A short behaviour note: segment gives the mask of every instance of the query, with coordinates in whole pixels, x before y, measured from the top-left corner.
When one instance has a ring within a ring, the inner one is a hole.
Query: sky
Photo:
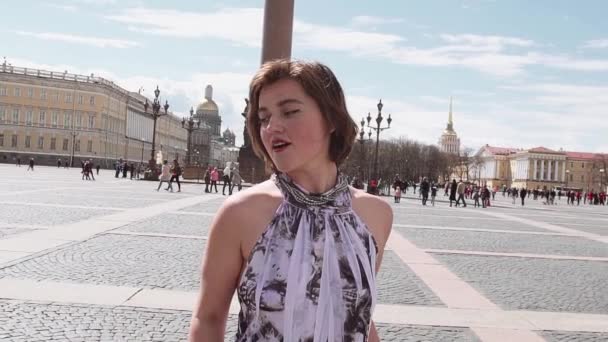
[[[450,96],[453,100],[454,127],[460,137],[462,147],[477,149],[484,145],[524,148],[543,146],[554,149],[608,153],[608,20],[608,1],[590,0],[579,2],[564,0],[391,0],[375,1],[353,0],[295,0],[292,58],[323,61],[335,72],[345,91],[350,114],[358,123],[369,111],[375,118],[377,100],[382,99],[384,116],[391,113],[392,127],[382,133],[381,139],[408,138],[435,145],[447,123]],[[141,89],[149,98],[157,84],[176,115],[184,116],[203,99],[205,85],[212,84],[223,121],[222,130],[229,128],[237,133],[237,144],[242,143],[244,97],[248,95],[248,85],[260,62],[264,0],[155,0],[19,0],[0,13],[0,53],[11,65],[105,77],[133,92]]]

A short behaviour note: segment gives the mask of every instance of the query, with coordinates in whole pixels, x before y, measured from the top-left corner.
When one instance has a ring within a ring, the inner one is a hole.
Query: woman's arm
[[[202,264],[202,275],[201,288],[198,301],[193,313],[190,329],[189,342],[220,342],[224,340],[225,329],[230,303],[236,287],[241,269],[243,260],[240,245],[239,234],[237,230],[239,226],[239,211],[238,206],[232,203],[229,198],[219,210],[211,228],[204,258]]]

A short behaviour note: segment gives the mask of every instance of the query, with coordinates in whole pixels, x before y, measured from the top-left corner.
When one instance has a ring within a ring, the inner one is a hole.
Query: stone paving
[[[114,178],[112,171],[102,170],[96,181],[81,181],[79,170],[38,167],[34,173],[0,163],[0,282],[0,341],[184,341],[187,335],[191,311],[200,282],[200,264],[213,216],[226,197],[220,194],[205,194],[201,184],[182,184],[182,193],[156,192],[156,183]],[[378,276],[379,301],[375,317],[381,341],[608,341],[608,238],[608,207],[566,206],[565,200],[551,207],[530,199],[524,208],[499,195],[491,208],[451,208],[443,200],[424,208],[414,196],[396,204],[389,198],[395,214],[395,227]],[[233,340],[239,306],[232,306],[227,324],[226,341]],[[571,228],[567,235],[558,229]]]

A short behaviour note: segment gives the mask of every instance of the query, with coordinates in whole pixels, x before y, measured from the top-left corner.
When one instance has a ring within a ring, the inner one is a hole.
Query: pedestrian
[[[394,199],[395,203],[400,203],[401,195],[401,190],[400,186],[396,186],[394,195]]]
[[[163,163],[161,170],[160,181],[158,186],[156,190],[159,191],[163,183],[163,182],[168,183],[168,187],[164,190],[169,190],[169,189],[173,190],[170,181],[171,175],[170,171],[170,167],[167,160],[164,160]]]
[[[88,173],[89,173],[91,178],[93,179],[91,180],[95,180],[93,169],[93,162],[94,161],[90,160],[88,162]]]
[[[227,185],[228,186],[229,194],[230,195],[232,195],[232,191],[231,176],[232,178],[231,169],[231,163],[229,162],[225,164],[227,165],[226,166],[223,171],[223,177],[222,175],[223,185],[223,195],[225,195],[225,191]]]
[[[242,310],[238,319],[236,341],[380,341],[372,320],[374,303],[378,302],[376,270],[392,225],[392,208],[381,199],[349,187],[345,176],[337,170],[349,153],[356,137],[357,127],[347,111],[345,98],[340,85],[330,69],[317,63],[280,60],[266,63],[252,80],[246,125],[255,150],[268,164],[273,173],[272,179],[238,194],[238,199],[226,201],[214,219],[206,245],[200,292],[192,318],[189,341],[222,340],[231,299],[236,289]]]
[[[16,160],[16,166],[21,167],[21,161],[20,157],[17,157]]]
[[[430,185],[427,178],[425,176],[420,184],[419,194],[420,193],[422,197],[422,203],[425,207],[427,202],[430,189]]]
[[[456,206],[457,208],[461,199],[464,207],[467,207],[466,202],[464,197],[465,185],[462,180],[460,180],[457,186],[457,191],[458,197],[456,201]]]
[[[99,175],[100,167],[99,163],[97,166],[96,164],[96,171],[97,175]]]
[[[450,207],[452,207],[452,201],[456,202],[456,198],[457,188],[458,184],[457,184],[455,179],[453,179],[453,180],[450,187],[450,198],[449,196],[450,203]]]
[[[122,159],[119,160],[119,161],[115,163],[115,178],[119,178],[120,173],[121,171],[122,163]]]
[[[210,187],[209,189],[210,181],[210,175],[211,171],[209,167],[205,172],[204,176],[205,188],[205,193],[210,193]]]
[[[61,159],[58,159],[57,162],[57,167],[60,168],[61,168]]]
[[[135,166],[132,162],[129,167],[130,176],[130,180],[133,180],[134,179],[135,167]]]
[[[234,187],[237,187],[239,192],[241,191],[242,187],[242,178],[240,174],[239,166],[238,162],[234,164],[234,168],[232,170],[232,189],[234,189]]]
[[[480,189],[476,189],[474,192],[473,196],[474,202],[474,208],[481,206],[479,199],[480,199]],[[484,201],[485,201],[485,198],[481,200]]]
[[[172,173],[169,183],[169,187],[167,188],[171,188],[172,193],[173,191],[172,182],[175,180],[177,182],[178,188],[178,192],[181,192],[181,184],[179,178],[182,174],[182,170],[177,159],[175,159],[171,168],[171,175]]]
[[[29,163],[28,169],[25,171],[29,171],[31,168],[31,171],[34,171],[34,159],[32,158],[30,158]]]
[[[432,206],[435,206],[435,199],[437,195],[437,190],[438,192],[437,186],[433,183],[431,186],[431,202]]]
[[[210,192],[215,186],[215,192],[218,193],[217,184],[217,183],[219,179],[219,173],[217,169],[217,167],[213,167],[213,168],[210,174],[211,184],[209,191]]]
[[[124,161],[122,165],[122,178],[127,178],[128,166],[128,165],[127,161]]]
[[[521,201],[521,205],[524,206],[524,201],[528,192],[525,188],[522,188],[520,192]]]

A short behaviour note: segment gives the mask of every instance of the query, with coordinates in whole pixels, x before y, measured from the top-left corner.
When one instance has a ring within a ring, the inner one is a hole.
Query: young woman
[[[160,179],[157,191],[159,191],[163,183],[164,182],[168,184],[167,190],[170,188],[172,191],[172,185],[169,181],[171,177],[170,171],[170,167],[167,160],[164,160],[162,165]]]
[[[357,126],[348,114],[342,88],[329,68],[319,63],[279,60],[264,64],[253,79],[250,88],[247,125],[255,150],[274,172],[271,179],[227,199],[219,210],[212,225],[203,262],[201,292],[191,323],[190,342],[223,341],[231,298],[236,290],[240,305],[237,341],[380,341],[371,318],[377,301],[376,276],[392,224],[392,211],[389,204],[381,199],[350,187],[338,168],[350,152],[357,133]]]

